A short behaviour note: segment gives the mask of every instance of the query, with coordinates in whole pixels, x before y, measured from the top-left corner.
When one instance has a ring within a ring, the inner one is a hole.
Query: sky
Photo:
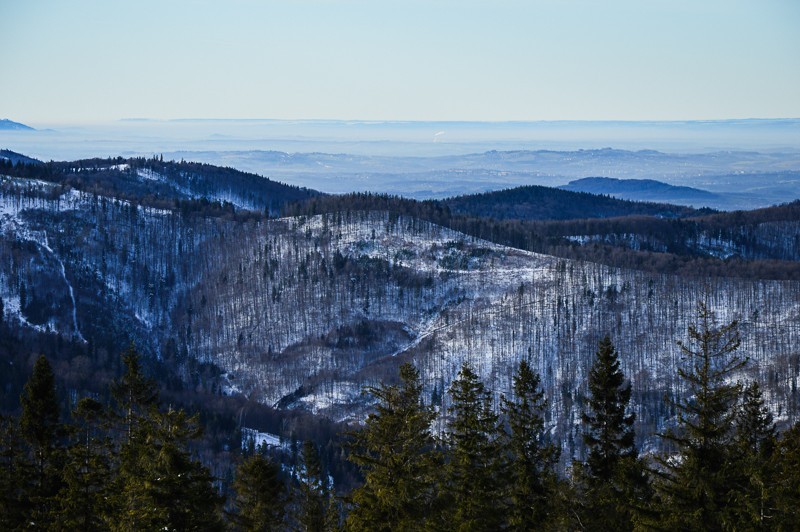
[[[554,120],[687,120],[800,117],[800,3],[796,0],[457,0],[138,0],[132,3],[103,0],[0,0],[0,117],[34,125],[101,122],[129,118],[218,118],[503,121]]]

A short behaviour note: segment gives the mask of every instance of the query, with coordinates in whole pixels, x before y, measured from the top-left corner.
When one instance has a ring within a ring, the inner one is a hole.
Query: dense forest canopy
[[[675,398],[678,423],[659,436],[675,444],[664,453],[640,452],[635,447],[630,378],[620,370],[619,355],[608,335],[599,342],[589,378],[590,393],[580,420],[587,453],[564,470],[558,468],[559,449],[547,427],[546,402],[539,375],[523,359],[515,371],[513,392],[496,411],[489,392],[470,364],[464,364],[447,392],[453,401],[446,411],[424,400],[419,371],[411,364],[401,364],[396,384],[382,383],[365,391],[377,402],[362,426],[350,429],[347,442],[338,444],[334,459],[322,460],[317,443],[290,441],[291,458],[281,466],[282,448],[246,445],[212,454],[198,442],[203,430],[199,417],[160,402],[156,383],[147,376],[133,346],[123,353],[124,371],[110,386],[110,400],[72,397],[70,417],[60,415],[57,381],[47,357],[39,356],[20,396],[21,414],[0,418],[1,468],[0,518],[5,529],[62,527],[87,530],[146,529],[262,530],[537,529],[647,530],[652,528],[735,530],[743,526],[769,530],[790,530],[798,520],[798,460],[800,456],[800,423],[778,432],[757,383],[731,382],[726,378],[747,361],[739,355],[738,323],[718,324],[712,311],[699,302],[696,320],[679,346],[687,356],[677,370],[690,395]],[[330,483],[329,470],[342,459],[358,468],[356,484]],[[444,431],[434,431],[435,418],[444,417]],[[224,475],[213,476],[209,464]]]

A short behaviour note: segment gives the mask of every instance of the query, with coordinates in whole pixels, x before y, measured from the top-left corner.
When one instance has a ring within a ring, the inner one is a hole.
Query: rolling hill
[[[722,322],[739,319],[743,340],[742,350],[752,361],[740,377],[760,379],[775,417],[783,424],[798,419],[796,382],[800,375],[796,346],[800,344],[800,285],[799,281],[686,276],[616,267],[510,247],[458,229],[469,221],[449,212],[445,204],[408,202],[370,196],[332,198],[226,169],[183,163],[115,159],[12,167],[13,172],[33,174],[3,177],[0,187],[0,291],[5,342],[0,347],[10,368],[26,366],[25,347],[37,342],[62,346],[60,365],[63,385],[77,394],[111,378],[119,368],[114,355],[132,340],[160,369],[163,387],[191,391],[198,397],[235,397],[284,411],[304,412],[336,421],[359,422],[370,408],[360,389],[392,377],[402,361],[413,361],[422,372],[425,397],[445,409],[444,392],[463,362],[471,361],[497,400],[510,392],[512,369],[524,358],[539,372],[550,402],[549,429],[561,442],[564,461],[580,453],[579,420],[588,370],[599,338],[609,333],[621,353],[624,372],[632,378],[640,447],[657,449],[655,434],[674,421],[665,399],[681,393],[675,370],[678,351],[674,341],[684,337],[698,300],[706,301]],[[793,227],[774,222],[794,212],[788,205],[785,213],[761,212],[751,219],[768,225],[796,255]],[[305,212],[271,219],[264,212],[297,197]],[[690,222],[735,226],[737,213],[694,218]],[[12,395],[19,390],[18,371],[7,371],[1,384]],[[249,181],[264,180],[263,194],[254,194]],[[239,209],[234,204],[258,206],[258,212]],[[386,209],[363,208],[382,203]]]
[[[0,119],[0,131],[35,131],[35,129],[31,127],[24,124],[12,121],[8,119]]]

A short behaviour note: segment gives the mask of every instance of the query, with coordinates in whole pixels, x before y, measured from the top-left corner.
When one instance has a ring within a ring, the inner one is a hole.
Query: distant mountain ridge
[[[563,185],[557,188],[573,191],[616,195],[621,196],[628,194],[650,195],[661,197],[665,195],[673,195],[677,197],[692,196],[711,198],[717,197],[718,195],[705,190],[692,187],[671,185],[667,183],[651,179],[622,179],[606,177],[589,177],[570,181],[567,185]]]
[[[699,210],[663,203],[646,203],[608,197],[589,191],[576,191],[532,185],[492,192],[451,198],[442,201],[455,213],[486,217],[503,220],[507,219],[528,220],[560,220],[590,218],[606,218],[636,215],[655,216],[669,218],[678,218],[701,214]],[[706,214],[711,211],[701,211]]]
[[[140,202],[144,205],[160,208],[172,208],[176,207],[198,209],[207,214],[231,212],[235,209],[260,212],[277,215],[285,204],[310,198],[320,194],[319,192],[274,181],[264,177],[230,168],[184,161],[165,161],[161,158],[99,158],[65,162],[52,162],[44,163],[14,152],[5,151],[8,155],[0,156],[0,174],[22,178],[36,179],[68,186],[77,190]]]
[[[17,164],[21,162],[25,164],[40,164],[41,161],[13,151],[5,149],[1,149],[0,152],[0,160],[5,160],[9,161],[13,164]]]
[[[268,150],[225,151],[226,142],[215,146],[218,151],[188,149],[163,151],[165,157],[198,161],[237,168],[273,178],[280,181],[308,187],[332,194],[367,191],[392,194],[415,199],[439,199],[530,185],[557,187],[592,175],[621,179],[657,180],[677,186],[702,189],[718,196],[712,197],[691,195],[686,198],[674,195],[617,196],[623,199],[675,203],[674,197],[694,207],[706,206],[723,210],[749,209],[769,206],[800,197],[800,152],[775,152],[763,153],[717,150],[701,153],[667,153],[653,150],[595,149],[557,151],[553,150],[496,150],[446,154],[426,155],[423,147],[418,154],[407,147],[405,154],[396,156],[362,153],[367,150],[355,142],[315,144],[304,152],[296,142],[270,142],[264,146]],[[607,194],[603,189],[586,191]]]
[[[589,177],[571,181],[566,185],[561,185],[559,189],[578,192],[607,195],[626,200],[664,202],[686,204],[694,206],[703,205],[713,206],[726,201],[726,195],[714,193],[705,190],[692,187],[672,185],[664,182],[651,179],[622,179],[607,177]]]
[[[141,206],[180,211],[183,215],[243,219],[363,211],[386,211],[404,214],[498,243],[546,254],[656,272],[702,272],[745,277],[788,279],[796,277],[795,261],[800,261],[794,236],[799,231],[798,202],[757,211],[724,213],[663,203],[629,201],[607,196],[531,185],[487,193],[436,200],[418,201],[378,194],[332,195],[288,185],[235,169],[185,161],[165,161],[161,157],[97,159],[42,163],[7,149],[0,154],[0,175],[44,181],[80,191],[135,202]],[[774,264],[762,264],[758,261],[780,261]]]
[[[0,130],[31,131],[35,131],[35,129],[31,127],[24,124],[12,121],[8,119],[0,119]]]

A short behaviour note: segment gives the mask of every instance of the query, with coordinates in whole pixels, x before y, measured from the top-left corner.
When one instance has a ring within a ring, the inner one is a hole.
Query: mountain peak
[[[558,188],[569,191],[608,195],[617,198],[636,201],[647,201],[671,203],[698,206],[721,201],[721,196],[706,190],[685,186],[679,186],[651,179],[622,179],[606,177],[588,177],[571,181],[566,185]]]
[[[35,131],[35,129],[31,127],[24,124],[12,121],[8,119],[0,119],[0,130],[4,130],[25,131]]]
[[[0,159],[10,160],[12,164],[16,164],[20,162],[27,164],[36,164],[41,163],[41,161],[13,151],[5,149],[0,149]]]

